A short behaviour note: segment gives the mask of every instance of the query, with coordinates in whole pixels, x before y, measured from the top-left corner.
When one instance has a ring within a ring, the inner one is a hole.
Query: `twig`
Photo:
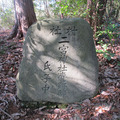
[[[8,102],[6,100],[2,99],[0,99],[0,100],[4,102],[8,105]]]
[[[40,108],[39,107],[39,111],[40,111],[46,108],[48,106],[44,106]]]
[[[12,116],[11,116],[6,112],[0,108],[0,111],[7,115],[7,116],[11,118],[11,120],[13,120]]]

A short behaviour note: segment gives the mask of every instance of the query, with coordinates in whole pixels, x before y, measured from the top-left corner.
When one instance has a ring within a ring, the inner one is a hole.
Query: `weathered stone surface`
[[[27,33],[24,44],[23,51],[23,57],[17,77],[17,95],[21,100],[26,101],[46,101],[62,103],[69,103],[78,102],[91,97],[95,95],[98,89],[98,66],[95,49],[93,40],[92,35],[92,30],[87,22],[78,18],[73,19],[59,20],[46,20],[40,21],[30,27]]]

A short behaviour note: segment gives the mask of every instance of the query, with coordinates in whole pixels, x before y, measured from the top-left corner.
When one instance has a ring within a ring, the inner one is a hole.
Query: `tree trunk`
[[[102,25],[103,21],[103,16],[106,10],[106,8],[107,0],[99,0],[98,13],[98,26]]]
[[[100,27],[102,25],[103,21],[103,16],[106,9],[106,6],[107,0],[97,0],[93,2],[93,0],[87,0],[87,4],[88,14],[87,18],[86,18],[88,22],[91,26],[92,27],[93,27],[94,34],[96,31],[97,33],[98,27]]]
[[[48,7],[48,1],[46,0],[42,2],[44,2],[44,3],[46,15],[49,19],[50,17],[50,15]]]
[[[7,39],[11,39],[17,36],[17,37],[21,37],[26,35],[27,31],[27,30],[33,23],[37,21],[36,16],[35,14],[32,0],[14,0],[15,17],[15,24],[12,31],[10,35]]]
[[[92,9],[93,5],[93,1],[91,0],[87,0],[87,6],[88,14],[86,19],[91,26],[92,26],[92,21],[93,11],[93,7]]]
[[[119,5],[119,9],[118,7],[115,18],[117,20],[119,15],[120,7]]]

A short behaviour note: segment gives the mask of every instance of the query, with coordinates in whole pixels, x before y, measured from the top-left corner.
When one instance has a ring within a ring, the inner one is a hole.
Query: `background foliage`
[[[34,6],[36,14],[38,20],[45,18],[60,18],[61,16],[62,13],[64,17],[65,18],[80,17],[85,19],[88,14],[88,13],[90,10],[91,9],[87,9],[87,0],[33,0],[34,4]],[[0,5],[0,19],[1,25],[0,27],[3,28],[11,27],[14,23],[14,9],[13,0],[1,0]],[[104,15],[104,20],[108,20],[106,21],[110,22],[114,19],[115,20],[120,20],[120,2],[117,0],[108,0],[107,3],[106,7],[106,11]],[[91,19],[95,19],[94,17]]]
[[[9,0],[1,0],[0,3],[0,29],[5,29],[3,30],[10,28],[14,25],[14,6],[12,2],[12,0],[8,1]]]
[[[92,21],[93,21],[90,25],[94,32],[94,39],[96,40],[96,44],[100,44],[102,48],[103,49],[99,50],[97,48],[96,52],[103,55],[105,59],[111,60],[111,58],[115,55],[114,44],[114,39],[120,38],[120,2],[117,0],[107,0],[107,2],[105,12],[103,16],[103,22],[101,25],[97,26],[97,20],[99,20],[100,19],[98,14],[100,10],[99,10],[103,4],[102,3],[100,7],[97,7],[97,4],[101,4],[98,1],[94,0],[92,2],[92,7],[90,8],[87,6],[89,5],[88,2],[92,1],[90,0],[33,0],[35,12],[37,17],[37,20],[40,20],[46,18],[67,18],[80,17],[86,20],[88,19]],[[1,3],[0,10],[0,29],[11,29],[14,23],[14,9],[13,0],[1,0],[0,5]],[[108,47],[111,46],[112,52],[110,51],[108,51]],[[105,38],[106,38],[110,41],[109,42],[105,42]],[[91,14],[91,9],[93,13],[93,15],[91,15]],[[98,19],[95,18],[99,17],[98,18]]]

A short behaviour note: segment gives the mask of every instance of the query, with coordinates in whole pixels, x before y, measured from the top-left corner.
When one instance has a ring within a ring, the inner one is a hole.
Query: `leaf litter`
[[[19,100],[16,95],[16,80],[15,80],[22,57],[22,51],[23,39],[19,39],[3,40],[4,36],[8,35],[9,31],[0,34],[0,119],[3,120],[99,120],[103,119],[104,120],[119,120],[120,118],[120,63],[120,46],[118,43],[114,48],[116,51],[116,56],[114,57],[109,61],[105,59],[99,54],[97,54],[97,55],[99,62],[99,75],[100,87],[99,92],[95,97],[88,99],[84,100],[83,102],[71,104],[63,105],[54,104],[48,107],[48,104],[37,104],[34,106],[28,105],[25,103]]]

